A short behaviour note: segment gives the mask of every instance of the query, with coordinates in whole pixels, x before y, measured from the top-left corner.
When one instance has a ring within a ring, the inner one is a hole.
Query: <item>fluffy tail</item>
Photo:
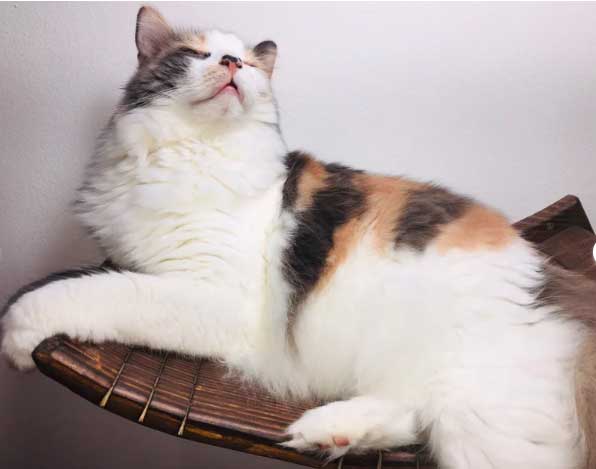
[[[568,318],[581,321],[587,326],[590,331],[579,351],[576,365],[575,386],[576,407],[579,421],[582,430],[586,453],[586,469],[596,469],[596,283],[583,275],[571,272],[551,264],[547,264],[545,268],[545,282],[538,296],[538,300],[543,304],[555,306],[560,313]]]
[[[596,331],[588,336],[580,351],[577,364],[575,381],[576,389],[576,406],[580,424],[582,429],[586,451],[586,469],[596,469]]]

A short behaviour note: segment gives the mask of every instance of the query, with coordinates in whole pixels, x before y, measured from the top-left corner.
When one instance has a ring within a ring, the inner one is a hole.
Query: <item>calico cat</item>
[[[591,317],[596,299],[591,283],[551,266],[497,211],[441,187],[398,177],[376,175],[319,161],[304,152],[288,152],[278,126],[278,114],[270,82],[276,57],[276,44],[268,40],[248,49],[236,36],[216,31],[174,31],[153,8],[142,7],[137,18],[138,67],[102,136],[78,196],[77,213],[117,268],[68,271],[23,289],[9,301],[3,323],[2,353],[21,370],[33,367],[31,351],[44,339],[60,332],[81,340],[116,341],[220,359],[280,397],[316,397],[333,402],[307,412],[288,428],[288,446],[301,451],[315,450],[335,459],[343,454],[427,442],[441,468],[544,469],[595,468],[596,339]]]

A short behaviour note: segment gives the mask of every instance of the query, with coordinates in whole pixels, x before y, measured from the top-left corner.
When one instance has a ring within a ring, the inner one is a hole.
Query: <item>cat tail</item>
[[[588,333],[579,349],[576,363],[575,378],[575,395],[577,415],[583,436],[583,441],[585,449],[585,469],[596,469],[596,282],[583,275],[566,270],[553,264],[546,264],[545,269],[545,280],[542,288],[538,296],[539,301],[543,304],[554,305],[560,314],[574,320],[579,320],[587,326]]]

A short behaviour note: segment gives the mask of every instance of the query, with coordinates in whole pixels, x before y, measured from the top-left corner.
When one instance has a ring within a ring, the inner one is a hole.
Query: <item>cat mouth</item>
[[[197,105],[215,98],[221,94],[227,93],[236,95],[237,98],[242,102],[243,98],[236,83],[232,79],[220,88],[211,96],[205,99],[196,100],[192,102],[193,105]]]
[[[237,85],[232,78],[231,79],[228,83],[223,86],[216,94],[216,96],[222,93],[228,93],[235,94],[240,100],[241,96]]]

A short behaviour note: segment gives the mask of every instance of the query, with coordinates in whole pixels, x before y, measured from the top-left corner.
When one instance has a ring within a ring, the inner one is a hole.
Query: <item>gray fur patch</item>
[[[404,209],[397,222],[395,233],[395,247],[407,246],[419,251],[423,251],[431,240],[438,235],[440,227],[453,221],[462,216],[471,203],[470,199],[453,193],[439,186],[430,185],[425,188],[414,190],[409,193]]]

